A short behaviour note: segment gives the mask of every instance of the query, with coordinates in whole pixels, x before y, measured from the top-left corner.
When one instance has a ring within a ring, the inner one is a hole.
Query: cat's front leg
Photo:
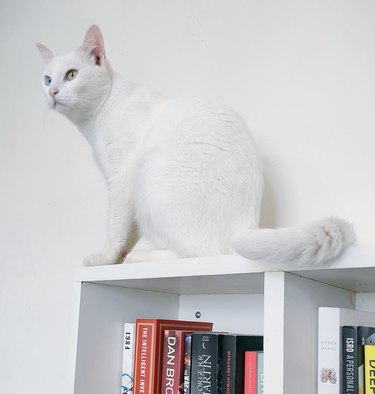
[[[129,175],[121,173],[114,178],[109,184],[109,201],[108,224],[108,230],[107,241],[103,250],[101,253],[93,254],[85,258],[84,265],[88,266],[107,265],[121,263],[131,247],[133,235],[131,232],[132,228],[132,217],[131,190],[130,186]]]

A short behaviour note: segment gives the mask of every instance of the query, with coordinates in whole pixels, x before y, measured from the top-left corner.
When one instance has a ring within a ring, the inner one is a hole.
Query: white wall
[[[70,51],[79,45],[90,23],[98,23],[104,32],[108,56],[114,68],[130,78],[150,85],[169,96],[186,95],[203,95],[231,105],[243,114],[252,129],[264,156],[267,180],[262,225],[279,226],[302,223],[332,214],[344,217],[356,224],[359,242],[374,242],[375,161],[373,157],[375,138],[375,23],[375,3],[371,0],[264,0],[233,1],[183,0],[113,0],[99,1],[77,0],[32,0],[1,0],[0,5],[0,117],[1,121],[0,138],[0,371],[1,393],[17,394],[26,389],[29,394],[66,393],[66,387],[73,273],[85,255],[101,248],[105,236],[106,194],[104,184],[92,160],[89,148],[71,124],[57,114],[46,112],[40,86],[43,64],[35,46],[35,41],[42,41],[58,52]]]

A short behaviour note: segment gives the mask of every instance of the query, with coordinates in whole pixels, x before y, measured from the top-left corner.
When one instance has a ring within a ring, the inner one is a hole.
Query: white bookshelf
[[[317,330],[317,307],[322,306],[334,306],[375,311],[375,244],[360,244],[348,248],[341,257],[325,266],[266,265],[247,260],[239,256],[224,256],[184,259],[161,262],[149,262],[85,268],[78,269],[75,282],[74,319],[74,369],[71,381],[71,394],[119,394],[123,327],[124,321],[134,321],[139,317],[156,317],[195,320],[197,311],[201,314],[200,320],[213,321],[215,330],[264,335],[265,369],[265,394],[316,394]]]

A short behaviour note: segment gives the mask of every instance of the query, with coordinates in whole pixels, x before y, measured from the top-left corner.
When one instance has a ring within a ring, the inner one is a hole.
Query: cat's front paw
[[[98,253],[99,254],[94,254],[87,256],[84,260],[84,265],[87,266],[111,265],[114,264],[119,263],[118,258],[114,258],[114,257]]]
[[[130,253],[126,255],[124,262],[125,264],[137,262],[142,261],[138,258],[137,257],[137,252],[130,252]]]

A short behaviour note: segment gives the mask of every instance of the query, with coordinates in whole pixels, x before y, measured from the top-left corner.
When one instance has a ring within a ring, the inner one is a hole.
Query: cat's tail
[[[236,238],[232,243],[233,249],[238,253],[251,260],[261,260],[265,262],[276,263],[315,264],[320,264],[331,260],[338,256],[345,248],[348,245],[355,242],[355,233],[352,225],[346,221],[336,218],[329,218],[308,225],[277,229],[262,229],[250,230]]]

